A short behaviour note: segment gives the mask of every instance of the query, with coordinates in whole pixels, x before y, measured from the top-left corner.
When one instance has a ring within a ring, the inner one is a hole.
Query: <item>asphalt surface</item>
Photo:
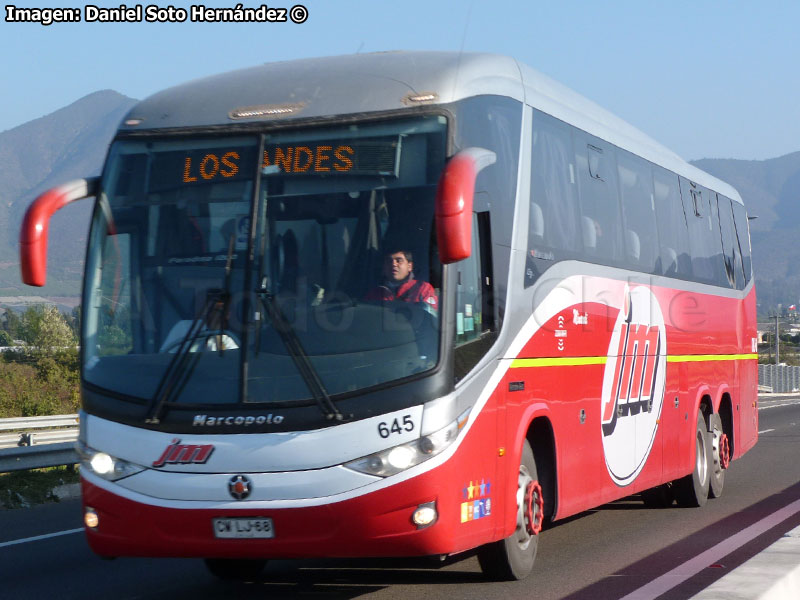
[[[468,554],[440,563],[429,560],[363,560],[273,561],[258,580],[247,583],[222,583],[207,573],[201,561],[186,559],[123,559],[105,561],[93,556],[80,532],[9,544],[33,537],[74,530],[82,526],[78,500],[20,510],[0,511],[0,598],[152,599],[275,598],[465,599],[524,598],[550,599],[689,598],[726,574],[800,524],[800,513],[786,508],[800,498],[800,397],[761,398],[759,444],[727,471],[724,495],[699,509],[646,509],[635,495],[549,526],[543,533],[533,574],[525,582],[491,583],[484,580],[475,557]]]

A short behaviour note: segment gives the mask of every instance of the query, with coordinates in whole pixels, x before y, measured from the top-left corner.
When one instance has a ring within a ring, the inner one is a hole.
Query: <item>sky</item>
[[[550,76],[610,110],[688,160],[707,158],[769,159],[800,150],[800,38],[795,31],[800,20],[800,3],[795,0],[619,0],[277,0],[268,7],[289,9],[301,2],[308,12],[304,23],[185,23],[57,23],[47,26],[7,21],[9,3],[4,3],[0,32],[0,132],[53,112],[97,90],[111,89],[138,100],[175,84],[225,71],[278,60],[390,50],[457,50],[506,54]],[[83,18],[86,3],[14,1],[17,8],[67,7],[80,9]],[[232,8],[236,1],[206,0],[205,7]],[[193,3],[152,1],[159,8],[188,7]],[[96,2],[96,6],[119,7],[120,2]],[[243,1],[244,6],[261,6],[261,2]]]

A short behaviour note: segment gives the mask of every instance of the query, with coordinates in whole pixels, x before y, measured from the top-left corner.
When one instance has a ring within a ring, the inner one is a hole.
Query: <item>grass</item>
[[[78,471],[74,467],[63,466],[8,473],[0,473],[0,508],[10,509],[19,508],[26,508],[32,505],[50,502],[58,502],[59,498],[54,493],[54,489],[61,485],[75,483],[79,481]]]

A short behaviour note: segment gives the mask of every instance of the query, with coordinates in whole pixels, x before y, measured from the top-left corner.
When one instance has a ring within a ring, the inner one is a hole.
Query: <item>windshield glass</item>
[[[261,136],[116,142],[112,147],[94,217],[85,279],[84,378],[90,384],[149,403],[208,405],[240,402],[265,403],[318,400],[318,394],[334,396],[419,374],[436,366],[439,354],[439,298],[442,272],[434,244],[433,221],[435,187],[445,159],[446,119],[434,116],[395,121],[281,132]]]

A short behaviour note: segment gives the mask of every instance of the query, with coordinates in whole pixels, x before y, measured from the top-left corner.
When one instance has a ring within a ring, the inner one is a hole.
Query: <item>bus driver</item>
[[[403,301],[415,303],[425,302],[435,312],[438,308],[438,298],[431,284],[414,279],[413,266],[413,257],[411,251],[400,249],[389,253],[385,256],[383,268],[384,282],[379,286],[374,288],[367,293],[366,300],[389,301]]]

